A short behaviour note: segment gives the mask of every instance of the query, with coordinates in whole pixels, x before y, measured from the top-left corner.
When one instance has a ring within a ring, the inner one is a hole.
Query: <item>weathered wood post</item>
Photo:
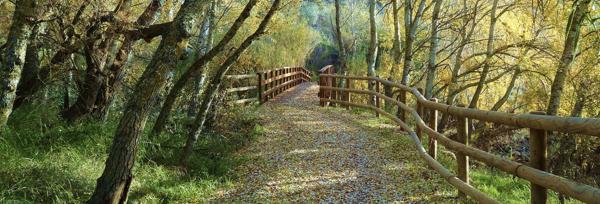
[[[324,91],[323,87],[325,86],[325,77],[324,77],[321,75],[319,75],[319,83],[318,81],[319,86],[319,90],[318,95],[320,100],[319,101],[320,106],[323,107],[325,106],[325,102],[320,99],[323,99],[324,97]],[[321,72],[320,74],[322,74]]]
[[[424,113],[421,103],[417,100],[419,99],[415,99],[416,107],[417,114],[424,120],[425,120],[424,116],[423,112]],[[423,132],[421,128],[416,124],[416,133],[419,139],[420,140],[422,141],[423,136]],[[417,88],[417,91],[421,94],[423,94],[423,89],[421,88]],[[418,122],[414,122],[416,123]]]
[[[384,95],[388,97],[393,98],[393,93],[392,86],[386,85],[388,84],[383,84],[383,87]],[[384,108],[386,112],[391,113],[393,105],[395,105],[390,101],[384,100]],[[390,81],[392,80],[387,79]]]
[[[345,93],[346,97],[346,100],[349,104],[351,101],[351,95],[350,91],[346,91]],[[345,88],[349,90],[350,88],[351,90],[351,79],[347,78],[349,79],[346,79],[346,81]],[[348,110],[350,110],[351,105],[347,105],[346,108]]]
[[[375,96],[376,102],[375,100],[376,104],[376,106],[379,110],[381,107],[381,98],[379,96]],[[375,81],[375,91],[378,93],[380,93],[380,83],[379,81]],[[380,116],[379,112],[376,112],[376,117],[380,117]],[[375,76],[378,78],[379,78],[379,76]]]
[[[403,104],[406,104],[406,93],[404,90],[400,89],[397,97],[397,101],[398,101]],[[406,122],[405,111],[399,106],[398,105],[396,114],[398,118],[399,119],[404,122]]]
[[[437,124],[438,116],[438,112],[436,109],[432,109],[428,111],[430,111],[429,118],[429,122],[428,120],[429,126],[430,128],[437,132],[438,130],[438,122]],[[434,159],[437,159],[437,140],[430,136],[429,137],[429,152],[430,156]],[[430,100],[436,103],[439,101],[435,98],[433,98]]]
[[[457,166],[458,178],[469,185],[469,157],[463,153],[457,152],[456,154],[457,162]],[[468,146],[469,144],[469,135],[468,118],[459,116],[457,116],[457,131],[458,135],[456,139],[458,142]],[[467,196],[459,191],[459,197],[465,198]],[[467,107],[463,104],[459,104],[458,107]]]
[[[264,103],[262,97],[262,91],[263,93],[262,86],[262,74],[263,73],[259,72],[257,74],[257,95],[259,103],[259,104],[263,104]]]
[[[543,130],[535,129],[530,128],[529,133],[530,131],[529,145],[530,143],[530,159],[529,166],[538,169],[542,171],[547,171],[547,131]],[[541,186],[531,183],[531,204],[543,204],[547,203],[547,189]],[[546,113],[541,111],[534,111],[529,114],[542,115],[546,115]]]
[[[331,97],[330,98],[334,100],[337,100],[338,92],[337,90],[333,90],[331,93]],[[337,84],[338,86],[337,82],[337,78],[335,77],[331,77],[331,81],[332,87],[338,87]],[[336,107],[336,103],[330,103],[330,106]],[[331,74],[333,74],[332,72]]]
[[[274,82],[273,78],[274,76],[274,72],[275,71],[271,70],[270,69],[268,78],[269,80],[269,87],[270,93],[268,98],[269,100],[273,98],[274,96],[274,91],[271,90],[274,88]]]
[[[281,81],[280,81],[279,77],[281,72],[281,69],[276,69],[275,72],[275,78],[274,76],[275,82],[274,87],[276,87],[274,92],[274,96],[275,96],[279,95],[280,91],[280,88],[277,86],[279,86]]]

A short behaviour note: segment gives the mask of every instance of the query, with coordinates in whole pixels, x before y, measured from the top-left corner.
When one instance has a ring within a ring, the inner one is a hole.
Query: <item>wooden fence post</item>
[[[457,166],[458,178],[469,185],[469,157],[461,153],[457,152],[456,154],[457,162]],[[469,135],[468,118],[459,116],[457,118],[457,132],[458,134],[456,140],[458,142],[468,146],[469,144]],[[459,197],[466,197],[466,195],[459,191]],[[467,107],[463,104],[459,104],[458,107]]]
[[[346,91],[345,93],[346,101],[350,103],[351,101],[351,96],[350,91]],[[347,78],[349,79],[346,79],[346,82],[345,87],[346,89],[350,89],[351,87],[351,79]],[[346,105],[346,110],[350,110],[351,105]]]
[[[258,91],[257,95],[259,103],[259,104],[263,104],[264,103],[262,99],[262,91],[263,93],[262,86],[262,74],[263,73],[259,72],[257,74],[257,93]]]
[[[396,114],[398,118],[399,119],[404,122],[406,123],[405,111],[399,106],[398,105]],[[399,91],[399,95],[397,96],[397,100],[401,103],[406,104],[406,93],[404,90],[400,89]]]
[[[438,116],[438,112],[436,109],[432,109],[430,110],[429,119],[429,127],[435,131],[437,132],[438,130],[438,122],[437,124]],[[433,137],[429,136],[429,152],[430,156],[434,159],[437,159],[437,140]],[[430,100],[437,103],[439,101],[435,98],[433,98]]]
[[[538,169],[542,171],[547,171],[547,131],[543,130],[535,129],[530,128],[530,136],[529,140],[530,148],[530,159],[529,166]],[[531,183],[531,204],[543,204],[547,203],[547,189],[541,186]],[[530,112],[530,114],[542,115],[546,115],[546,113],[541,111]]]
[[[379,96],[375,96],[376,102],[375,100],[376,106],[379,110],[381,107],[381,98]],[[375,81],[375,91],[378,93],[380,93],[380,83],[379,81]],[[376,112],[376,117],[380,117],[380,116],[379,112]],[[379,78],[379,76],[375,76],[378,78]]]
[[[415,101],[416,105],[416,110],[419,116],[425,121],[423,108],[420,102],[416,99]],[[420,141],[421,140],[422,142],[423,133],[422,129],[416,124],[415,123],[416,127],[416,133]],[[421,88],[417,88],[417,91],[422,94],[423,93],[423,89]]]
[[[324,91],[323,87],[325,86],[325,77],[324,77],[320,75],[319,76],[319,91],[318,93],[319,99],[322,99],[324,98]],[[325,102],[324,102],[320,100],[319,101],[319,103],[321,107],[323,107],[325,106]]]
[[[274,89],[273,88],[274,81],[272,80],[274,75],[273,70],[270,70],[269,73],[268,77],[269,81],[269,90],[271,91],[268,97],[268,100],[272,99],[274,95],[274,92],[270,90]]]
[[[338,92],[337,90],[333,90],[331,93],[331,97],[330,98],[334,100],[337,100],[338,99],[337,95],[338,97]],[[331,77],[331,81],[332,87],[337,87],[337,79],[335,77]],[[335,103],[330,103],[330,106],[336,107],[337,104]]]

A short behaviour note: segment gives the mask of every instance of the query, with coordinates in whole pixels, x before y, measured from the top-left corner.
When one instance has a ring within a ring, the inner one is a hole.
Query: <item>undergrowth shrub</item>
[[[58,108],[35,104],[22,107],[13,113],[7,129],[0,134],[0,203],[81,203],[87,201],[94,189],[96,180],[101,174],[120,116],[111,117],[105,122],[86,120],[71,124],[64,123],[60,118]],[[243,158],[237,157],[233,153],[262,132],[253,106],[247,108],[233,107],[220,111],[216,118],[214,127],[204,133],[198,143],[187,171],[178,166],[179,155],[187,136],[187,125],[178,125],[173,131],[151,139],[145,133],[141,138],[129,200],[142,203],[171,202],[201,202],[218,188],[229,184],[232,169],[243,162]],[[189,123],[190,119],[178,115],[177,123]]]

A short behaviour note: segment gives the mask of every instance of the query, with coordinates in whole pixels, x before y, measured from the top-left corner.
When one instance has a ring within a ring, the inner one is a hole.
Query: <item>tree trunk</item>
[[[148,116],[154,100],[166,83],[167,77],[167,73],[175,69],[181,52],[178,51],[180,42],[185,41],[197,30],[197,23],[194,23],[194,19],[200,18],[201,11],[206,5],[206,1],[198,0],[187,0],[182,6],[171,26],[170,32],[164,36],[152,59],[134,89],[135,91],[128,101],[122,117],[119,123],[110,151],[103,174],[97,181],[97,185],[93,194],[88,203],[126,203],[128,191],[132,180],[132,169],[134,165],[139,141],[139,137],[143,130]]]
[[[213,44],[213,34],[215,26],[214,24],[215,10],[216,2],[213,0],[212,2],[211,9],[209,9],[207,17],[203,23],[202,32],[198,40],[198,44],[200,44],[200,48],[198,52],[200,56],[204,55],[212,48]],[[204,88],[207,76],[207,72],[208,62],[203,69],[203,71],[200,75],[195,77],[193,90],[192,97],[189,103],[188,110],[188,116],[191,117],[195,116],[197,113],[198,100],[200,97]]]
[[[341,11],[340,0],[335,0],[335,22],[336,20],[335,29],[338,49],[339,51],[339,61],[340,65],[338,74],[339,73],[344,73],[347,71],[347,67],[346,50],[344,44],[341,28]],[[339,81],[343,81],[345,80],[341,80]]]
[[[425,90],[425,96],[428,100],[433,97],[433,90],[435,77],[436,77],[437,63],[436,59],[439,42],[439,33],[438,29],[439,19],[439,15],[442,3],[442,0],[435,0],[434,11],[433,9],[432,18],[430,48],[429,58],[427,70],[427,76]]]
[[[124,70],[136,40],[138,39],[131,35],[126,35],[119,49],[117,50],[115,58],[107,70],[107,76],[101,84],[98,93],[93,111],[96,118],[106,120],[110,107],[113,102],[116,92],[119,88],[120,90],[121,82],[125,75]],[[136,27],[146,27],[154,23],[162,10],[164,2],[160,0],[152,0],[145,10],[138,18],[135,24]]]
[[[233,38],[241,27],[244,22],[250,15],[252,10],[258,1],[256,0],[250,0],[246,5],[244,9],[225,35],[214,48],[194,62],[192,66],[185,72],[182,75],[171,89],[161,109],[159,116],[158,116],[151,132],[151,136],[156,136],[160,134],[164,128],[169,117],[173,106],[181,91],[185,86],[189,80],[199,75],[203,72],[205,67],[217,54],[221,53]]]
[[[14,104],[15,109],[19,107],[30,97],[39,91],[43,89],[46,84],[46,82],[51,75],[52,69],[57,65],[61,64],[80,48],[80,43],[75,42],[77,38],[74,38],[75,32],[71,27],[62,31],[68,33],[63,38],[66,42],[62,43],[60,50],[55,53],[48,64],[38,70],[32,77],[22,78],[22,82],[17,86],[16,97]],[[89,3],[82,3],[74,17],[71,22],[71,25],[77,25],[80,21],[82,15]]]
[[[375,16],[376,4],[375,0],[369,0],[369,14],[370,32],[370,36],[369,47],[367,55],[368,76],[372,77],[376,76],[375,70],[376,64],[376,59],[378,51],[377,40],[378,42],[377,35],[377,29],[376,20]],[[369,81],[368,88],[371,91],[375,91],[375,81]],[[376,96],[371,96],[369,103],[373,105],[375,104]]]
[[[486,57],[484,61],[484,66],[482,72],[481,72],[479,81],[474,94],[469,105],[469,108],[477,108],[479,99],[484,87],[487,76],[488,75],[494,53],[494,42],[495,38],[494,36],[495,32],[495,28],[497,20],[496,12],[497,8],[498,0],[494,0],[493,3],[490,16],[490,24],[488,34]]]
[[[522,72],[520,69],[516,69],[512,77],[509,85],[506,90],[504,94],[493,106],[490,110],[493,111],[498,111],[508,100],[515,86],[517,80]]]
[[[274,0],[270,9],[263,19],[255,32],[244,40],[240,46],[233,52],[219,68],[211,80],[204,94],[202,102],[199,111],[189,132],[187,141],[182,154],[180,161],[183,166],[187,166],[189,163],[190,157],[193,152],[193,148],[203,129],[213,101],[217,93],[221,86],[224,77],[230,68],[237,60],[244,51],[251,45],[253,41],[259,38],[265,31],[273,16],[279,8],[282,0]]]
[[[34,0],[21,0],[16,2],[16,7],[13,16],[12,24],[7,38],[6,49],[0,61],[0,127],[5,126],[13,108],[13,104],[16,97],[16,89],[21,77],[21,73],[25,62],[26,52],[28,45],[29,39],[33,29],[32,21],[36,19],[35,10],[38,2]]]
[[[591,0],[581,0],[576,2],[569,18],[569,23],[567,24],[565,44],[558,68],[551,87],[550,99],[548,103],[547,112],[548,115],[557,115],[560,108],[560,101],[564,86],[564,84],[571,66],[574,60],[578,44],[581,26],[585,17],[586,17]]]
[[[98,40],[89,40],[83,43],[85,44],[84,48],[87,68],[86,69],[86,74],[82,89],[81,89],[75,102],[71,107],[61,112],[61,116],[68,121],[75,121],[91,113],[94,107],[103,83],[106,83],[105,71],[105,67],[108,61],[111,49],[118,37],[118,36],[115,32],[97,33],[98,32],[105,32],[100,29],[98,30],[90,29],[93,31],[87,32],[87,37],[93,39],[100,34],[103,37]],[[132,0],[124,0],[117,5],[113,12],[114,17],[124,16],[128,13],[131,6]],[[103,23],[101,22],[94,22],[93,28],[102,27]],[[110,26],[117,26],[114,21],[108,22]]]
[[[394,28],[394,32],[393,51],[394,64],[390,72],[390,80],[394,78],[395,73],[400,69],[400,65],[402,60],[402,49],[400,35],[401,37],[400,31],[399,10],[400,9],[398,4],[399,0],[392,0]]]
[[[463,17],[463,23],[462,30],[470,29],[467,33],[463,32],[459,32],[460,38],[460,42],[458,48],[454,57],[454,63],[452,69],[451,77],[451,81],[448,87],[447,91],[446,104],[453,105],[459,92],[456,90],[459,89],[458,80],[459,75],[462,67],[463,53],[465,47],[471,39],[476,27],[477,15],[478,4],[476,4],[475,9],[472,15]],[[444,132],[446,126],[449,122],[449,114],[443,114],[439,124],[438,129],[440,132]],[[463,1],[463,12],[468,12],[468,6],[466,1]],[[469,29],[467,27],[472,19],[472,23]],[[470,19],[466,17],[471,17]]]

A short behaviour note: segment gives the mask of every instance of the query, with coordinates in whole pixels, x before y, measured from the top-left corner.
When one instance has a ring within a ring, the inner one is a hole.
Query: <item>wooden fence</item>
[[[531,203],[547,203],[547,188],[586,203],[600,203],[600,189],[564,178],[547,172],[547,145],[548,136],[547,132],[552,131],[582,134],[592,136],[600,136],[600,119],[567,117],[548,116],[541,112],[533,112],[529,114],[515,114],[466,108],[462,106],[452,106],[440,103],[435,99],[426,99],[419,90],[376,77],[366,77],[334,75],[334,68],[327,68],[333,71],[324,72],[319,77],[320,90],[319,94],[321,105],[334,104],[364,108],[389,118],[400,125],[402,129],[407,131],[409,137],[413,142],[421,158],[425,160],[429,166],[459,190],[459,196],[467,195],[481,203],[499,203],[487,195],[476,189],[469,184],[469,159],[472,158],[510,174],[517,176],[531,182]],[[470,119],[530,129],[530,150],[531,158],[529,164],[522,164],[482,150],[469,146],[469,129],[466,121]],[[377,87],[374,91],[353,89],[351,84],[355,81],[361,81],[384,86],[384,89],[394,89],[398,92],[409,93],[415,97],[416,105],[415,110],[405,103],[384,94]],[[449,115],[457,120],[457,130],[458,136],[454,141],[437,132],[437,116],[439,112]],[[437,142],[456,153],[457,167],[457,176],[453,175],[450,171],[437,161]],[[360,104],[352,101],[350,94],[359,94],[376,97],[377,104]],[[382,99],[386,102],[397,106],[402,110],[395,114],[391,114],[382,109],[379,104]],[[408,126],[405,120],[401,120],[405,113],[412,115],[416,123],[416,127],[414,131]],[[428,135],[429,150],[425,150],[421,142],[424,135]],[[335,81],[345,80],[345,86],[341,88],[337,86]],[[424,120],[424,115],[429,115],[428,124]]]
[[[235,103],[239,103],[243,104],[256,101],[259,101],[261,104],[280,94],[286,90],[302,83],[303,82],[307,82],[311,80],[311,72],[303,67],[285,67],[283,68],[274,69],[258,72],[253,74],[237,75],[227,75],[226,78],[232,86],[225,91],[228,93],[238,93],[238,95],[244,95],[239,92],[245,92],[256,91],[254,97],[249,94],[245,94],[245,98],[236,99]],[[248,84],[254,84],[249,86]]]

